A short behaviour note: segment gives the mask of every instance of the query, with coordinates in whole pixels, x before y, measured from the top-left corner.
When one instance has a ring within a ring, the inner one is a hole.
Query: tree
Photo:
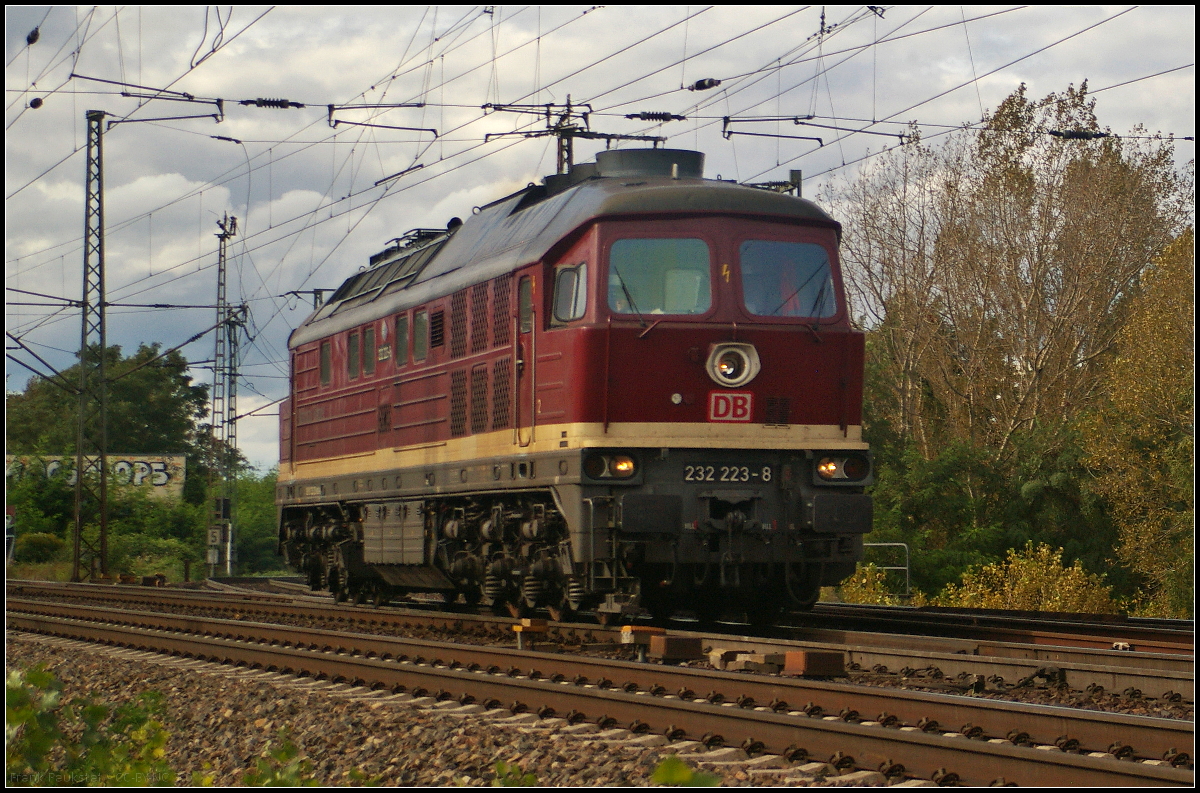
[[[981,126],[948,134],[935,146],[918,138],[884,154],[848,181],[830,186],[825,197],[844,224],[842,256],[854,313],[866,332],[864,436],[876,454],[876,541],[903,541],[913,546],[913,584],[930,592],[956,580],[966,568],[1003,558],[1007,549],[1046,540],[1107,578],[1123,595],[1132,595],[1138,577],[1112,556],[1118,533],[1106,502],[1088,484],[1081,446],[1081,417],[1105,399],[1107,370],[1154,259],[1190,224],[1193,168],[1175,169],[1172,141],[1120,138],[1099,127],[1086,86],[1030,100],[1021,86]]]
[[[1111,353],[1143,271],[1188,222],[1192,178],[1175,171],[1170,141],[1126,141],[1100,129],[1085,85],[1032,102],[1022,86],[985,119],[982,129],[957,132],[936,149],[918,140],[892,151],[830,196],[844,220],[843,258],[856,309],[874,338],[869,348],[891,428],[928,458],[952,440],[987,449],[994,462],[1011,459],[1017,434],[1039,426],[1063,426],[1095,397],[1105,356]],[[1077,137],[1054,136],[1048,131],[1069,131]]]
[[[204,486],[213,453],[210,428],[201,422],[208,414],[208,385],[195,385],[187,374],[188,362],[177,350],[158,359],[160,344],[141,345],[131,357],[124,357],[118,345],[106,349],[106,368],[108,376],[108,434],[110,451],[126,453],[185,453],[188,465],[185,498],[195,504],[203,500]],[[78,397],[53,382],[34,376],[23,393],[6,394],[7,425],[5,434],[9,454],[72,454],[76,448]],[[74,386],[79,380],[79,369],[77,364],[63,372],[63,381]]]
[[[1143,292],[1130,303],[1130,319],[1118,334],[1118,353],[1104,368],[1106,399],[1084,421],[1086,462],[1095,474],[1092,486],[1110,505],[1119,527],[1118,555],[1150,580],[1150,612],[1192,619],[1194,609],[1194,232],[1189,229],[1169,246],[1146,273]]]
[[[235,509],[235,522],[237,534],[238,566],[241,572],[248,574],[279,571],[286,568],[278,552],[278,532],[275,493],[277,470],[273,469],[265,474],[259,475],[252,471],[245,471],[238,475]]]

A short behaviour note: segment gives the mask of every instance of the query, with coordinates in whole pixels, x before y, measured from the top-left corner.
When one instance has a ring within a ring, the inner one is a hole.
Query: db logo
[[[708,420],[714,422],[750,422],[752,414],[752,393],[724,392],[710,392],[708,416]]]

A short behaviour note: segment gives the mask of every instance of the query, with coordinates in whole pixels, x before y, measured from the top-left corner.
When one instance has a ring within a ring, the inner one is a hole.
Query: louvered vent
[[[487,282],[471,287],[471,322],[470,345],[472,353],[480,352],[488,348],[488,294],[489,290]]]
[[[467,322],[467,290],[463,289],[453,294],[451,301],[451,358],[458,358],[466,354],[468,329]]]
[[[450,425],[451,435],[456,437],[465,435],[467,424],[467,374],[465,370],[451,372],[451,390]]]
[[[492,303],[493,313],[493,345],[499,346],[511,343],[511,328],[512,324],[510,303],[511,297],[512,274],[507,274],[493,280],[493,299]]]
[[[790,398],[786,397],[766,397],[766,409],[765,424],[770,425],[786,425],[790,424]]]
[[[471,369],[471,432],[476,434],[486,432],[488,428],[489,413],[488,408],[488,366],[484,364]]]
[[[429,326],[430,342],[430,347],[440,347],[444,345],[445,341],[445,324],[444,311],[439,310],[432,313]]]
[[[493,368],[492,430],[502,429],[511,427],[511,395],[512,361],[510,357],[495,361]]]

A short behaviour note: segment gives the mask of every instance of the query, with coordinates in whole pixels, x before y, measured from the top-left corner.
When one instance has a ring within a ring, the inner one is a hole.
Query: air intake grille
[[[511,393],[512,361],[510,357],[495,361],[493,369],[492,430],[511,428]]]
[[[488,366],[484,364],[473,368],[471,374],[471,432],[476,434],[486,432],[488,428]]]
[[[770,425],[786,425],[790,424],[790,398],[786,397],[766,397],[766,409],[765,424]]]
[[[453,294],[451,301],[451,358],[461,358],[466,352],[467,334],[467,290],[463,289]]]
[[[498,346],[510,343],[512,323],[510,301],[511,297],[512,275],[508,274],[493,280],[493,345]]]
[[[456,437],[465,435],[467,424],[467,375],[465,370],[451,372],[451,392],[450,423],[451,435]]]
[[[439,310],[432,313],[430,320],[430,325],[429,330],[431,347],[440,347],[444,345],[445,341],[445,327],[444,311]]]
[[[471,322],[470,345],[472,353],[480,352],[486,349],[488,345],[488,283],[476,284],[471,289]]]

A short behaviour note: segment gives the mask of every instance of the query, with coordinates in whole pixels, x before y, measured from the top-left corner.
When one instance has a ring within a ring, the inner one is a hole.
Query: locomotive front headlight
[[[731,350],[724,353],[718,360],[716,367],[718,374],[723,378],[730,381],[734,381],[738,379],[746,369],[746,360],[743,353]]]
[[[761,366],[757,351],[753,345],[742,343],[722,343],[714,345],[710,350],[706,368],[711,379],[720,385],[726,387],[738,387],[749,383],[759,373]]]

